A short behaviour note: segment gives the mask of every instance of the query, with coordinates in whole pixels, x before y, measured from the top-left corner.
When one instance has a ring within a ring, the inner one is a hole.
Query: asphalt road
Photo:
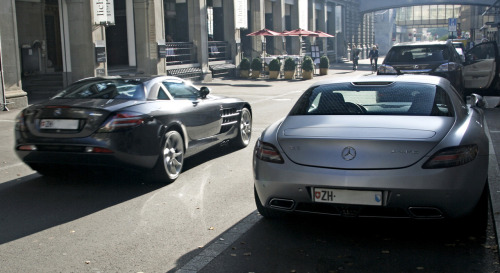
[[[185,168],[179,179],[170,185],[154,184],[140,176],[125,174],[92,174],[67,177],[63,179],[49,179],[36,174],[18,160],[13,152],[13,130],[15,110],[0,113],[0,244],[0,272],[499,272],[497,242],[492,219],[486,237],[478,238],[463,235],[452,231],[460,228],[447,225],[407,222],[336,220],[313,217],[302,217],[280,221],[265,221],[255,210],[251,165],[252,149],[257,137],[269,124],[285,115],[303,90],[315,81],[334,76],[369,75],[369,65],[354,73],[346,64],[344,70],[336,69],[328,76],[316,77],[310,81],[226,80],[218,80],[206,85],[212,88],[214,94],[240,97],[250,102],[254,112],[252,143],[246,149],[234,150],[227,147],[217,147],[187,160]],[[489,113],[494,121],[498,115],[495,109]]]

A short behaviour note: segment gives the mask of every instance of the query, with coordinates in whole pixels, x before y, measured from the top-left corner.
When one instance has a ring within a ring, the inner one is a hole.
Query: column
[[[250,0],[250,19],[251,23],[250,26],[252,27],[251,32],[257,31],[265,28],[265,0]],[[252,37],[252,58],[258,57],[261,51],[262,45],[261,37],[257,36]]]
[[[188,11],[189,19],[190,37],[193,42],[196,51],[197,59],[203,73],[202,78],[203,81],[211,81],[212,77],[208,65],[208,36],[207,9],[206,0],[188,0]]]
[[[285,30],[285,0],[277,0],[273,2],[272,3],[273,28],[272,30],[279,32]],[[281,54],[285,51],[282,37],[270,37],[266,39],[273,39],[274,43],[274,52],[268,52],[276,55]]]
[[[135,22],[136,44],[137,66],[137,73],[142,74],[153,75],[166,73],[166,64],[164,58],[159,58],[158,51],[158,42],[165,40],[163,11],[163,0],[134,0],[134,16]]]
[[[3,1],[0,11],[0,35],[1,56],[1,61],[4,84],[5,89],[3,91],[6,97],[8,109],[24,108],[28,105],[27,94],[22,89],[21,78],[20,53],[17,35],[17,24],[15,4],[15,0],[9,0],[7,1]],[[3,103],[3,98],[0,98],[0,103]],[[0,107],[0,112],[4,108]]]

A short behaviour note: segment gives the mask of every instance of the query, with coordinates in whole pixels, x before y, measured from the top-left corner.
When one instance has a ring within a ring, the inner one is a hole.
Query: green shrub
[[[284,66],[284,71],[294,71],[296,67],[297,64],[296,63],[291,57],[289,57],[285,59]]]
[[[302,63],[302,70],[305,71],[309,71],[309,72],[314,70],[314,64],[312,58],[308,56],[305,56]]]
[[[262,60],[259,58],[255,58],[252,60],[251,67],[252,71],[261,71],[262,69]]]
[[[320,59],[320,65],[319,63],[320,68],[329,68],[329,60],[327,56],[323,55]]]
[[[240,70],[250,70],[250,62],[248,58],[244,57],[244,59],[243,57],[240,63]]]
[[[271,60],[271,61],[269,65],[269,71],[280,71],[281,67],[280,61],[278,59],[275,59]]]

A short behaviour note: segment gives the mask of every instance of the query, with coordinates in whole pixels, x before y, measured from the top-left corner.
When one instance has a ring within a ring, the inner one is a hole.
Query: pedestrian
[[[353,61],[353,70],[357,70],[359,58],[359,55],[361,51],[361,49],[357,47],[354,47],[352,51]]]
[[[370,51],[368,56],[370,59],[370,63],[372,67],[372,71],[374,72],[377,71],[378,67],[378,60],[379,54],[378,49],[376,45],[374,45]]]

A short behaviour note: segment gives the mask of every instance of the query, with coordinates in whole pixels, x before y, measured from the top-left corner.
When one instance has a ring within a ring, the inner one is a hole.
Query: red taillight
[[[127,112],[122,112],[116,114],[105,123],[99,130],[99,132],[111,132],[116,131],[122,129],[126,129],[138,126],[144,123],[145,117],[139,113]]]
[[[283,158],[282,157],[278,150],[274,145],[258,140],[254,149],[254,156],[261,160],[273,163],[283,164],[284,162]]]
[[[26,131],[26,129],[24,113],[22,110],[16,117],[15,120],[15,130],[20,131]]]
[[[34,145],[21,145],[17,147],[17,150],[26,151],[36,151],[38,148]]]
[[[468,145],[448,148],[439,151],[430,158],[423,166],[424,169],[443,168],[453,167],[463,165],[474,160],[478,154],[478,146],[474,144],[475,145]]]
[[[113,151],[109,149],[100,147],[86,147],[85,150],[85,152],[90,153],[113,153]]]

